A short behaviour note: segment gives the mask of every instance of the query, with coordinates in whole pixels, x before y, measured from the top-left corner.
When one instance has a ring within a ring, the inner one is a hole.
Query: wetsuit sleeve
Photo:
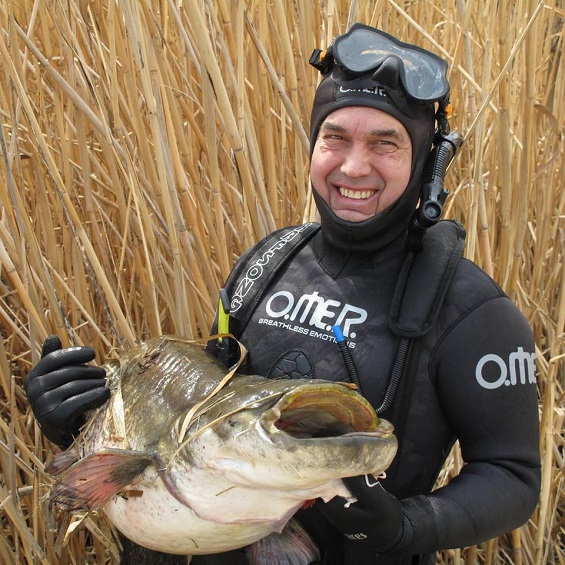
[[[402,501],[407,528],[402,553],[424,553],[438,549],[463,547],[476,544],[517,528],[528,520],[538,501],[540,485],[539,426],[537,390],[534,363],[534,343],[531,331],[525,319],[509,299],[499,297],[482,304],[456,323],[440,344],[433,357],[432,369],[442,406],[459,440],[465,465],[459,475],[429,496],[419,496]]]

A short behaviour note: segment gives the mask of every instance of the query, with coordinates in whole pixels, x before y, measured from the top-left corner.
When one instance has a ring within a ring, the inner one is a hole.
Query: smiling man
[[[410,179],[412,151],[410,137],[402,124],[392,116],[380,110],[360,107],[347,107],[335,111],[324,121],[313,151],[310,174],[313,186],[317,193],[338,217],[346,221],[357,222],[368,219],[392,205],[404,193]]]
[[[243,255],[225,285],[231,301],[230,330],[249,350],[243,371],[273,378],[305,377],[354,382],[379,415],[393,423],[400,448],[385,478],[352,477],[343,480],[358,502],[347,504],[339,497],[298,512],[297,518],[307,531],[283,545],[280,538],[227,554],[194,557],[192,564],[277,563],[322,563],[326,565],[427,565],[434,562],[436,550],[476,544],[521,526],[531,514],[539,497],[540,475],[538,412],[533,336],[525,319],[496,283],[472,262],[460,258],[465,230],[453,221],[421,226],[418,203],[431,201],[422,175],[434,141],[445,139],[448,132],[445,110],[449,99],[446,63],[434,54],[398,40],[372,27],[356,24],[325,51],[315,50],[311,62],[324,75],[314,97],[311,119],[311,180],[322,229],[306,225],[277,230]],[[107,400],[102,369],[86,365],[94,353],[89,347],[51,352],[28,374],[25,384],[30,403],[45,435],[62,446],[69,443],[78,430],[84,411]],[[439,473],[456,439],[460,444],[465,466],[448,485],[433,491]],[[209,350],[230,366],[226,336],[221,343],[210,342]],[[227,318],[220,311],[211,333],[216,335],[219,317],[227,334]],[[414,228],[420,236],[421,248],[414,245]],[[336,342],[347,345],[348,360]]]

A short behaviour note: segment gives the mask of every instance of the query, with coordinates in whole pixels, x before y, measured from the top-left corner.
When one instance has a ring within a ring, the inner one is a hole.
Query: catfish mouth
[[[374,436],[385,437],[392,435],[393,429],[391,424],[383,420],[379,420],[372,406],[359,394],[350,390],[344,385],[314,385],[302,387],[286,394],[271,410],[271,415],[268,419],[276,429],[296,439],[323,438],[339,437],[352,434],[369,434]]]

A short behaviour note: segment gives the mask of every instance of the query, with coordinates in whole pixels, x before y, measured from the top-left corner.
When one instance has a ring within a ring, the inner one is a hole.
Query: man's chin
[[[374,216],[376,212],[369,213],[356,210],[333,210],[334,214],[339,218],[344,221],[355,223],[359,223],[367,220]]]

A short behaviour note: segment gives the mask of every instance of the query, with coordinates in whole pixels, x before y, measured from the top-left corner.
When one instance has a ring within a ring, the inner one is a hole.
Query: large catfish
[[[71,449],[56,456],[49,471],[57,477],[49,495],[52,502],[70,510],[101,510],[122,533],[137,544],[162,552],[191,555],[216,553],[245,546],[281,530],[304,502],[320,497],[326,501],[337,495],[352,499],[340,478],[366,474],[380,475],[390,464],[398,446],[390,423],[378,418],[369,403],[350,386],[321,380],[269,379],[260,376],[226,373],[226,369],[198,344],[174,337],[161,337],[149,341],[107,365],[111,400],[95,412]]]

